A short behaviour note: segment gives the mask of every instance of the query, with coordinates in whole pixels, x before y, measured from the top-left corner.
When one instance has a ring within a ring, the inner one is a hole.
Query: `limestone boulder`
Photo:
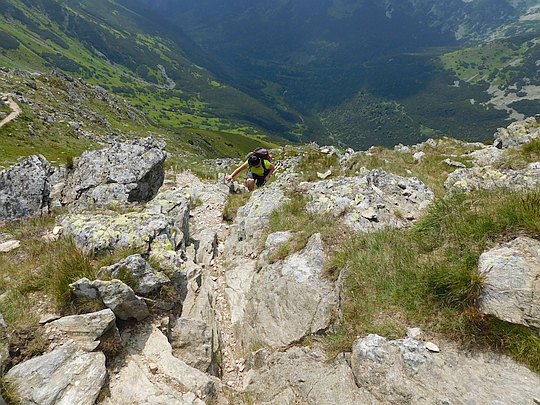
[[[140,405],[167,404],[192,404],[201,405],[217,398],[221,391],[221,385],[218,379],[211,377],[199,370],[191,367],[181,360],[173,356],[172,348],[165,335],[158,329],[148,324],[141,324],[131,330],[124,331],[122,337],[127,348],[127,354],[124,360],[125,367],[113,371],[110,381],[110,397],[104,402],[109,405],[126,404]]]
[[[50,204],[50,186],[49,177],[54,172],[48,161],[42,155],[36,156],[35,155],[21,161],[15,165],[0,172],[0,220],[14,220],[28,217],[45,215],[49,212]]]
[[[164,149],[164,143],[148,138],[122,143],[115,143],[111,147],[95,151],[87,151],[79,158],[75,160],[73,169],[67,176],[62,195],[62,204],[70,206],[74,209],[84,209],[90,207],[105,207],[109,205],[123,205],[129,203],[147,202],[156,195],[164,179],[164,171],[163,167],[166,156]]]
[[[82,298],[93,299],[98,299],[102,301],[104,305],[111,309],[117,317],[123,320],[135,319],[139,321],[147,318],[150,314],[147,306],[144,300],[137,296],[132,289],[121,281],[114,279],[110,281],[95,280],[91,281],[86,278],[83,278],[69,285],[75,295]]]
[[[495,140],[494,144],[501,148],[516,148],[533,140],[540,137],[540,128],[538,124],[540,116],[530,117],[522,121],[513,122],[506,128],[499,128],[494,136]]]
[[[182,360],[187,364],[204,372],[208,372],[213,359],[213,336],[212,329],[207,322],[200,320],[181,317],[170,323],[167,335],[168,339],[171,344],[174,356]]]
[[[358,386],[370,393],[376,400],[370,403],[393,403],[440,404],[460,403],[475,404],[516,403],[532,403],[534,398],[540,398],[540,377],[525,367],[517,364],[506,357],[492,354],[473,354],[460,352],[452,347],[441,345],[440,352],[434,352],[427,350],[425,342],[411,338],[390,341],[378,335],[369,335],[354,342],[352,350],[351,365]]]
[[[110,330],[119,338],[119,333],[115,323],[116,317],[110,308],[93,313],[78,315],[67,316],[51,322],[52,326],[65,333],[82,349],[86,351],[92,351],[96,349],[101,341],[97,340]]]
[[[8,371],[5,378],[12,383],[23,404],[56,405],[70,405],[74,404],[87,405],[93,405],[106,381],[107,373],[104,354],[100,352],[86,352],[81,350],[73,343],[67,343],[48,353],[31,359],[17,365]]]
[[[323,266],[326,259],[320,234],[315,234],[310,239],[306,247],[283,260],[263,267],[253,278],[249,289],[245,294],[243,313],[242,317],[235,325],[235,330],[243,347],[247,348],[257,342],[273,347],[282,347],[298,341],[304,337],[325,330],[330,327],[335,319],[338,309],[338,291],[335,285],[322,275]]]
[[[267,226],[269,219],[271,213],[286,202],[287,198],[282,190],[276,185],[273,182],[270,186],[264,187],[253,192],[248,202],[238,210],[237,216],[230,230],[230,235],[226,242],[225,247],[226,254],[235,257],[239,255],[246,255],[255,254],[258,249],[258,244]]]
[[[540,163],[532,163],[527,168],[520,170],[497,170],[490,166],[480,167],[476,167],[465,169],[458,169],[450,174],[444,184],[445,189],[450,192],[458,191],[467,192],[482,189],[487,189],[506,188],[512,190],[535,189],[540,187]]]
[[[295,347],[283,352],[272,353],[266,349],[262,349],[254,353],[249,357],[247,366],[249,370],[244,379],[244,392],[257,404],[287,405],[300,404],[323,405],[346,404],[369,404],[378,403],[366,390],[357,388],[352,371],[343,355],[339,355],[336,359],[328,359],[324,353],[316,349]]]
[[[355,230],[364,232],[380,229],[387,226],[396,227],[408,226],[414,220],[420,217],[425,209],[434,199],[434,195],[431,190],[416,178],[406,178],[388,173],[381,169],[377,169],[356,177],[339,177],[314,183],[303,183],[299,186],[311,199],[307,205],[307,209],[314,212],[324,213],[343,218],[344,222]]]
[[[483,313],[493,315],[508,322],[524,325],[540,329],[540,241],[526,237],[519,237],[508,243],[503,244],[484,253],[480,256],[478,268],[480,274],[484,276],[485,280],[480,296],[479,307]]]
[[[112,277],[117,278],[123,273],[136,283],[133,289],[136,294],[145,296],[146,295],[158,292],[165,285],[171,282],[169,278],[162,272],[155,270],[139,253],[128,257],[113,265],[102,267],[99,271],[100,274],[110,274]]]

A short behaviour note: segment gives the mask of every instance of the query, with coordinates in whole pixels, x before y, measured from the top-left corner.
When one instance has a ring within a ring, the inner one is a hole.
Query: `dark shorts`
[[[253,179],[256,180],[256,184],[259,188],[260,187],[265,184],[264,183],[265,176],[261,176],[254,174],[250,171],[248,171],[247,176],[249,179]]]

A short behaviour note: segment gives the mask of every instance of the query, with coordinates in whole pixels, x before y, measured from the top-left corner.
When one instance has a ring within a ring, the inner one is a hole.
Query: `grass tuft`
[[[232,194],[230,195],[226,204],[223,210],[222,216],[223,220],[228,223],[232,223],[236,217],[238,211],[241,207],[245,205],[251,196],[251,193],[244,193],[242,194]]]

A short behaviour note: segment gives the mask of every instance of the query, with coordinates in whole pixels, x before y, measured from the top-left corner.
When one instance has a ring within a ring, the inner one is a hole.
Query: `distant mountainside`
[[[330,137],[335,141],[362,148],[375,144],[391,145],[398,141],[414,143],[436,134],[447,134],[464,139],[487,139],[493,131],[507,120],[521,118],[534,112],[530,102],[540,98],[538,70],[535,64],[539,50],[538,38],[540,31],[538,1],[477,0],[467,1],[328,0],[316,2],[305,0],[270,2],[260,0],[248,1],[187,0],[180,3],[170,0],[144,1],[171,21],[182,25],[184,31],[202,47],[245,74],[251,92],[270,93],[303,112],[308,126],[308,134],[322,141]],[[484,69],[474,60],[477,44],[491,43],[482,50]],[[496,94],[493,85],[514,95],[505,99]],[[470,73],[473,69],[490,71],[487,75],[464,74],[464,65]],[[502,48],[501,55],[489,54],[492,48]],[[530,86],[525,94],[522,89],[527,81]],[[258,81],[248,81],[253,74]]]
[[[285,117],[247,94],[223,82],[204,66],[215,66],[225,78],[227,69],[203,51],[179,30],[148,9],[137,7],[124,7],[115,1],[101,0],[89,2],[44,0],[32,1],[14,0],[0,0],[0,65],[33,70],[57,69],[82,77],[127,99],[146,113],[154,122],[173,127],[189,127],[252,134],[265,134],[278,139],[295,125],[297,118]]]
[[[98,0],[90,2],[47,0],[0,0],[0,65],[46,70],[59,69],[81,76],[127,99],[160,125],[230,132],[281,142],[310,141],[339,143],[357,148],[419,142],[431,136],[448,135],[463,139],[487,140],[497,127],[506,126],[508,121],[537,113],[537,103],[540,98],[540,80],[536,61],[540,60],[540,2],[530,0],[409,1],[387,0],[282,0],[271,2],[260,0],[156,0]]]

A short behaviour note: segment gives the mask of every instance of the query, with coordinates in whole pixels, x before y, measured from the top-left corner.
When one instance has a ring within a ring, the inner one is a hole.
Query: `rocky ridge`
[[[434,198],[433,192],[418,179],[394,175],[383,170],[360,170],[357,176],[338,176],[314,182],[302,182],[297,170],[298,156],[283,160],[277,179],[252,194],[230,226],[220,219],[231,188],[224,183],[202,181],[188,171],[165,177],[163,144],[146,138],[82,155],[68,170],[53,167],[43,157],[33,156],[0,173],[1,219],[8,220],[43,215],[57,207],[65,211],[56,221],[59,227],[54,235],[73,238],[78,247],[89,255],[126,248],[135,252],[115,264],[101,268],[96,279],[80,279],[71,284],[73,295],[100,302],[106,309],[97,312],[44,319],[42,327],[50,342],[47,352],[9,368],[4,378],[16,385],[22,403],[80,404],[222,404],[491,403],[532,403],[540,401],[540,377],[501,354],[469,354],[447,342],[429,342],[420,330],[412,329],[402,339],[390,340],[378,335],[359,336],[349,351],[330,359],[321,346],[306,339],[331,331],[339,323],[341,280],[332,281],[322,274],[327,257],[320,233],[313,234],[304,248],[274,262],[268,258],[293,237],[291,232],[264,233],[272,212],[288,201],[295,182],[309,200],[307,209],[333,216],[356,232],[367,232],[384,227],[407,227],[422,215]],[[538,240],[519,238],[483,254],[478,269],[488,277],[480,306],[484,312],[535,329],[539,326]],[[445,183],[449,191],[474,187],[538,187],[540,162],[520,171],[475,164],[471,168],[457,168]],[[470,160],[495,163],[493,156],[501,158],[521,141],[500,136],[493,146],[479,145]],[[540,137],[540,126],[531,120],[511,128],[528,142]],[[344,168],[361,152],[324,148],[321,153],[338,153]],[[422,159],[419,145],[397,148],[415,159]],[[120,348],[113,357],[105,358],[102,341]],[[512,284],[500,275],[502,268],[513,273]],[[14,241],[5,234],[0,246]],[[130,285],[121,280],[129,272]]]

